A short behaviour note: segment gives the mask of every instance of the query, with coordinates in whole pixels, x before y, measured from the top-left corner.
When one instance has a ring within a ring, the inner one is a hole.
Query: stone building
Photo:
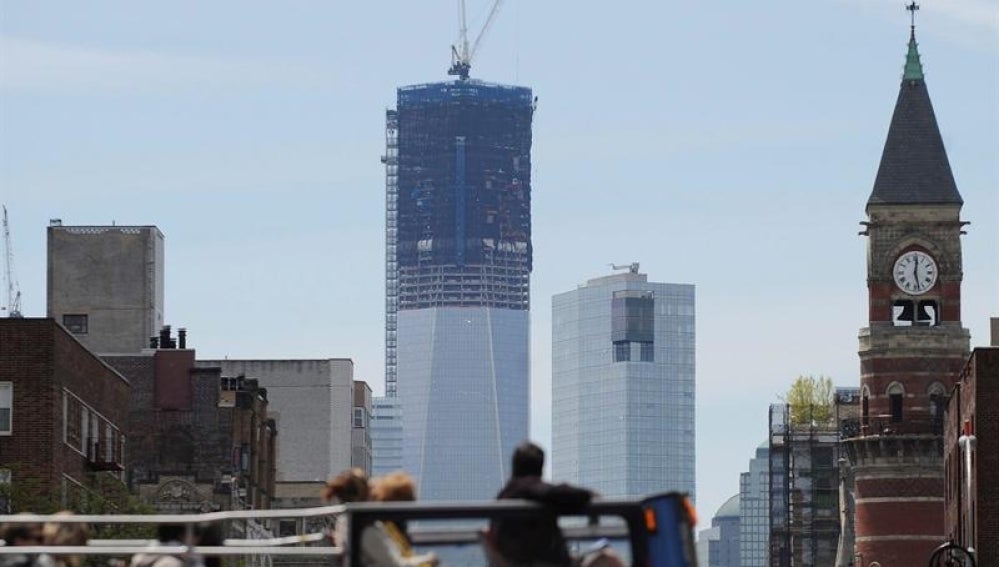
[[[150,338],[157,335],[164,322],[164,235],[154,226],[63,226],[60,221],[55,221],[48,227],[47,246],[47,315],[60,322],[94,353],[137,353],[148,346]]]
[[[3,512],[52,511],[62,508],[77,509],[81,500],[106,486],[120,485],[126,471],[123,455],[126,444],[127,409],[131,386],[122,375],[93,354],[73,335],[52,319],[46,318],[0,319],[0,484],[0,508]],[[19,503],[31,509],[17,509]]]
[[[195,366],[195,350],[186,348],[185,339],[173,340],[167,327],[158,342],[165,348],[148,349],[137,355],[104,355],[104,360],[129,378],[133,386],[129,409],[130,444],[127,458],[130,484],[139,497],[163,512],[195,512],[228,509],[270,508],[274,494],[277,440],[276,424],[268,414],[268,392],[254,380],[239,376],[225,376],[220,368]]]
[[[349,359],[227,360],[200,360],[195,363],[199,368],[218,368],[224,376],[243,376],[257,380],[259,386],[266,389],[269,402],[268,415],[274,419],[281,434],[281,442],[277,452],[277,464],[273,507],[279,508],[315,505],[319,502],[319,490],[329,477],[352,466],[352,430],[354,402],[353,362]]]

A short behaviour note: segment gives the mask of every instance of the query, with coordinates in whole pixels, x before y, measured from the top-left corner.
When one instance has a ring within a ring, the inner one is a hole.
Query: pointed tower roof
[[[872,192],[868,201],[868,206],[875,204],[962,204],[963,200],[958,192],[937,123],[925,82],[913,27],[911,32],[901,86]]]

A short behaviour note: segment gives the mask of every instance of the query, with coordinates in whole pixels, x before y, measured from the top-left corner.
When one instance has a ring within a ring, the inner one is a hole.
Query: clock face
[[[938,272],[935,260],[925,252],[919,251],[911,251],[903,254],[896,260],[893,270],[894,281],[900,289],[911,295],[920,295],[930,290],[936,283]]]

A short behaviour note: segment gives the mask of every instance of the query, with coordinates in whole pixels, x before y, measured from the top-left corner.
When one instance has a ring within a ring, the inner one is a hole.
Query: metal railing
[[[153,525],[174,524],[187,526],[188,535],[194,535],[199,525],[230,522],[266,522],[277,519],[316,518],[345,521],[348,527],[343,547],[334,546],[327,530],[290,536],[261,539],[227,538],[222,545],[166,545],[150,540],[124,539],[90,539],[85,546],[0,546],[0,555],[25,554],[122,556],[145,554],[224,556],[345,556],[345,565],[360,566],[359,554],[351,554],[350,549],[359,549],[362,529],[376,521],[417,521],[418,525],[411,526],[410,535],[414,545],[460,545],[481,543],[484,522],[554,512],[536,503],[516,500],[482,502],[421,503],[417,502],[365,503],[299,509],[246,510],[190,514],[114,515],[28,514],[0,515],[0,523],[32,524],[59,523],[98,525]],[[644,500],[599,500],[581,510],[559,513],[560,517],[574,517],[579,519],[576,523],[564,526],[562,531],[567,540],[584,540],[604,538],[627,542],[629,555],[634,565],[658,567],[687,567],[695,565],[692,532],[692,509],[683,495],[671,494]]]

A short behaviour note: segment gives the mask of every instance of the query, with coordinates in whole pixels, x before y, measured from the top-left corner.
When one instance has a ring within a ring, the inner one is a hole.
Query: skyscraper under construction
[[[396,398],[403,424],[401,464],[417,478],[420,498],[438,500],[491,498],[508,474],[508,462],[514,446],[528,436],[530,274],[532,267],[531,222],[531,130],[534,102],[530,88],[485,83],[462,76],[459,80],[398,88],[396,109],[387,111],[386,192],[386,396]]]

